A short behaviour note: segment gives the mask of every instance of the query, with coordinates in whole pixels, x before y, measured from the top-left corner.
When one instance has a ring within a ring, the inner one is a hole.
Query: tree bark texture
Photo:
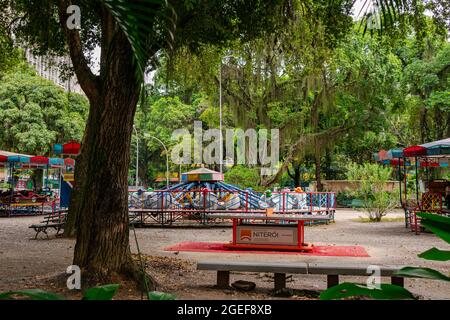
[[[122,33],[118,33],[114,46],[110,47],[109,67],[99,99],[91,102],[91,108],[78,166],[82,169],[76,172],[76,181],[77,185],[74,191],[74,199],[77,203],[71,203],[71,211],[77,218],[77,239],[74,256],[74,264],[81,266],[92,274],[99,278],[106,278],[115,272],[119,273],[128,272],[132,265],[129,243],[128,214],[128,170],[130,159],[130,147],[133,121],[139,94],[139,86],[133,71],[132,58],[132,52],[127,40]]]
[[[67,224],[65,232],[66,236],[76,236],[76,242],[73,263],[82,269],[82,281],[86,283],[97,282],[107,283],[125,275],[136,280],[139,273],[132,259],[129,243],[128,194],[128,171],[130,160],[130,148],[133,122],[140,91],[140,87],[133,59],[133,51],[124,33],[115,24],[105,8],[102,14],[102,47],[100,75],[94,75],[87,66],[78,31],[67,29],[65,25],[66,17],[65,9],[70,2],[61,0],[59,11],[61,24],[65,31],[70,54],[78,80],[90,103],[90,110],[79,156],[77,158],[75,173],[75,184],[71,199]]]

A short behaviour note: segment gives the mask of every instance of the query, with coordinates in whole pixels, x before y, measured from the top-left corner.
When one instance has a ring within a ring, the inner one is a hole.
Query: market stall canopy
[[[60,167],[64,166],[64,159],[60,158],[49,158],[49,164],[52,166],[62,166]]]
[[[7,156],[5,157],[14,156],[20,156],[33,157],[33,155],[22,154],[20,153],[12,152],[8,151],[0,150],[0,156]]]
[[[388,152],[384,150],[380,150],[378,154],[379,161],[386,160],[388,159]]]
[[[397,166],[401,165],[400,166],[406,165],[404,166],[409,166],[412,164],[408,161],[405,162],[403,159],[397,158],[399,159],[395,158],[397,159],[387,159],[380,162],[385,165]]]
[[[398,158],[402,158],[403,156],[403,149],[391,149],[387,151],[383,150],[378,151],[380,152],[373,153],[373,157],[374,161],[381,162],[383,162],[385,164],[389,164],[388,160]]]
[[[419,145],[406,148],[403,151],[405,157],[422,157],[426,156],[430,157],[437,156],[445,156],[450,155],[450,137],[445,139],[439,140]]]
[[[13,156],[8,156],[8,160],[6,160],[10,163],[30,163],[30,158],[29,156],[15,155],[11,155]]]
[[[387,155],[388,159],[401,158],[403,157],[403,149],[390,149],[387,153]]]
[[[413,146],[405,148],[403,152],[405,157],[409,157],[424,156],[427,154],[427,150],[426,148],[419,145],[420,146]]]
[[[439,159],[439,166],[442,167],[449,167],[449,165],[450,159],[446,158],[443,158]]]
[[[30,158],[29,162],[32,164],[36,164],[45,165],[49,163],[49,158],[42,156],[35,156]]]
[[[75,141],[72,141],[68,143],[63,145],[63,154],[67,154],[76,155],[78,154],[81,146],[81,144]]]
[[[54,153],[57,154],[75,155],[79,155],[78,154],[81,146],[79,142],[73,141],[68,142],[70,143],[62,144],[55,144],[53,148]]]
[[[63,150],[63,145],[61,144],[55,144],[53,148],[53,152],[56,154],[62,154]]]
[[[440,167],[440,163],[439,162],[421,161],[420,162],[420,167]]]
[[[380,161],[379,157],[379,154],[380,153],[377,152],[373,153],[373,157],[374,161],[378,161],[376,162]]]
[[[75,164],[75,160],[71,158],[65,158],[64,161],[64,165],[69,166],[74,166]]]

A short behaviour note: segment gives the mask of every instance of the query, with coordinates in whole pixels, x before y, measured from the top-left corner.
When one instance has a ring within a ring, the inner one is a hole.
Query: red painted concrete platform
[[[224,243],[202,242],[182,242],[175,245],[164,248],[165,251],[197,252],[225,253],[246,254],[278,254],[299,255],[322,256],[358,257],[369,257],[367,251],[361,246],[313,246],[312,250],[308,252],[279,251],[257,250],[239,250],[227,248]]]

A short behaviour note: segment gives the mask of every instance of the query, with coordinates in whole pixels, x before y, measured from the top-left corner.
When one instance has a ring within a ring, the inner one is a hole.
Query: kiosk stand
[[[231,219],[233,222],[233,231],[232,242],[225,245],[227,248],[234,249],[267,250],[294,251],[312,251],[313,245],[304,241],[304,225],[305,221],[326,221],[330,218],[326,215],[320,216],[304,214],[305,215],[293,214],[272,214],[268,212],[267,214],[259,213],[252,213],[208,214],[206,218]]]

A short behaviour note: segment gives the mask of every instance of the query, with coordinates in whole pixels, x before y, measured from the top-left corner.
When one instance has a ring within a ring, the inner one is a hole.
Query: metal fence
[[[273,214],[312,215],[324,215],[329,216],[329,220],[333,220],[336,206],[336,198],[334,192],[273,192],[269,195],[252,191],[209,190],[205,189],[195,190],[178,190],[160,190],[140,193],[136,192],[129,195],[129,206],[130,220],[137,224],[153,224],[167,226],[178,224],[199,224],[208,225],[229,222],[221,219],[212,219],[207,216],[213,213],[242,213],[265,213],[269,210]]]

